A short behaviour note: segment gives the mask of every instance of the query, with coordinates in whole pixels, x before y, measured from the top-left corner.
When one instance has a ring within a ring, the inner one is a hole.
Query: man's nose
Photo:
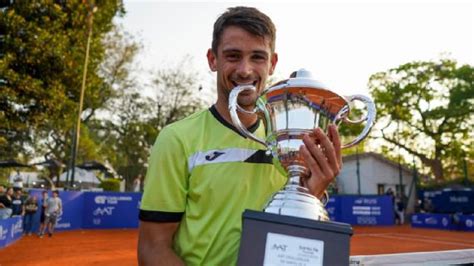
[[[250,60],[242,59],[237,67],[237,71],[236,71],[239,76],[245,78],[251,75],[253,70],[253,68],[251,62],[248,61]]]

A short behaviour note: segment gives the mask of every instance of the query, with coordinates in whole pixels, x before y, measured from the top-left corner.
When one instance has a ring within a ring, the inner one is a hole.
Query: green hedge
[[[114,191],[116,192],[120,191],[120,180],[118,179],[110,178],[106,178],[102,180],[99,186],[100,187],[104,189],[104,191]]]

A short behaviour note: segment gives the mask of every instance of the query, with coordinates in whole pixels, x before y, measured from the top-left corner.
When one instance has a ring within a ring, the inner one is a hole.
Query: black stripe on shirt
[[[165,222],[180,222],[184,213],[185,212],[171,212],[153,211],[141,210],[140,208],[139,215],[139,220],[147,222],[156,222],[160,223]]]
[[[218,112],[214,104],[209,108],[209,110],[214,117],[222,124],[240,135],[245,138],[247,138],[247,137],[240,133],[238,129],[232,124],[226,121]],[[253,133],[258,129],[260,120],[257,120],[253,125],[246,129],[250,132]]]
[[[270,154],[267,155],[266,152],[268,151],[264,150],[259,150],[253,154],[243,162],[252,163],[260,163],[273,164],[273,156]]]

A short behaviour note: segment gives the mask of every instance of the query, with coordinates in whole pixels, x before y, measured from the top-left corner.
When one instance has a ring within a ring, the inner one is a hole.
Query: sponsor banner
[[[6,219],[0,220],[0,248],[2,248],[9,245],[19,239],[22,235],[23,228],[22,225],[23,221],[21,216],[16,216]]]
[[[446,214],[424,213],[420,213],[412,215],[411,220],[411,225],[414,227],[428,228],[441,229],[453,229],[452,219],[452,215]]]
[[[474,213],[474,190],[469,188],[459,189],[451,189],[447,188],[442,190],[434,191],[419,191],[418,196],[419,200],[427,199],[431,200],[433,210],[428,210],[435,213],[454,213],[458,212],[463,213]]]
[[[390,196],[339,196],[340,204],[339,213],[340,214],[335,216],[341,219],[336,221],[352,224],[350,225],[394,225],[394,220],[393,203]]]
[[[78,229],[82,228],[83,197],[83,192],[77,191],[59,191],[59,197],[63,203],[62,212],[58,218],[56,223],[55,230],[58,231]],[[35,189],[30,190],[31,195],[33,195],[37,197],[39,209],[35,214],[33,226],[33,232],[38,232],[39,228],[40,218],[41,212],[42,196],[41,194],[43,190]],[[48,189],[48,196],[52,198],[52,191]]]
[[[59,194],[63,204],[63,212],[58,218],[55,228],[55,230],[61,231],[62,230],[67,230],[78,229],[82,228],[82,216],[84,205],[83,197],[83,193],[78,191],[60,191],[60,194]]]
[[[329,215],[330,220],[333,221],[341,221],[341,212],[339,211],[341,208],[341,201],[339,196],[333,196],[331,197],[330,197],[326,207],[325,207]]]
[[[457,229],[465,231],[474,231],[474,215],[459,215],[459,220],[458,227]]]
[[[141,198],[141,193],[126,193],[104,192],[84,192],[83,228],[134,228],[138,227],[138,220],[139,206]]]
[[[340,195],[335,195],[330,197],[329,203],[325,206],[330,218],[333,221],[348,223],[352,225],[393,225],[394,223],[393,203],[389,196],[362,196]]]

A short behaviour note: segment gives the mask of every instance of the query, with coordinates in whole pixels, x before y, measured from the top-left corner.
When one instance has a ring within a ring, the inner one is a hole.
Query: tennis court
[[[26,236],[0,251],[0,266],[19,265],[136,265],[137,229],[128,229],[126,230],[79,230],[56,233],[52,238],[46,237],[40,239],[36,236]],[[354,234],[351,240],[351,257],[365,259],[366,263],[359,263],[359,265],[371,265],[366,261],[372,261],[374,266],[381,262],[373,259],[384,257],[394,261],[394,257],[387,256],[387,254],[395,254],[395,259],[417,255],[421,258],[434,258],[438,255],[445,257],[449,256],[464,257],[463,261],[470,258],[474,263],[474,232],[448,231],[412,228],[407,225],[404,226],[374,227],[354,227]],[[365,257],[369,255],[380,255],[378,256]],[[416,252],[417,254],[406,254]]]

